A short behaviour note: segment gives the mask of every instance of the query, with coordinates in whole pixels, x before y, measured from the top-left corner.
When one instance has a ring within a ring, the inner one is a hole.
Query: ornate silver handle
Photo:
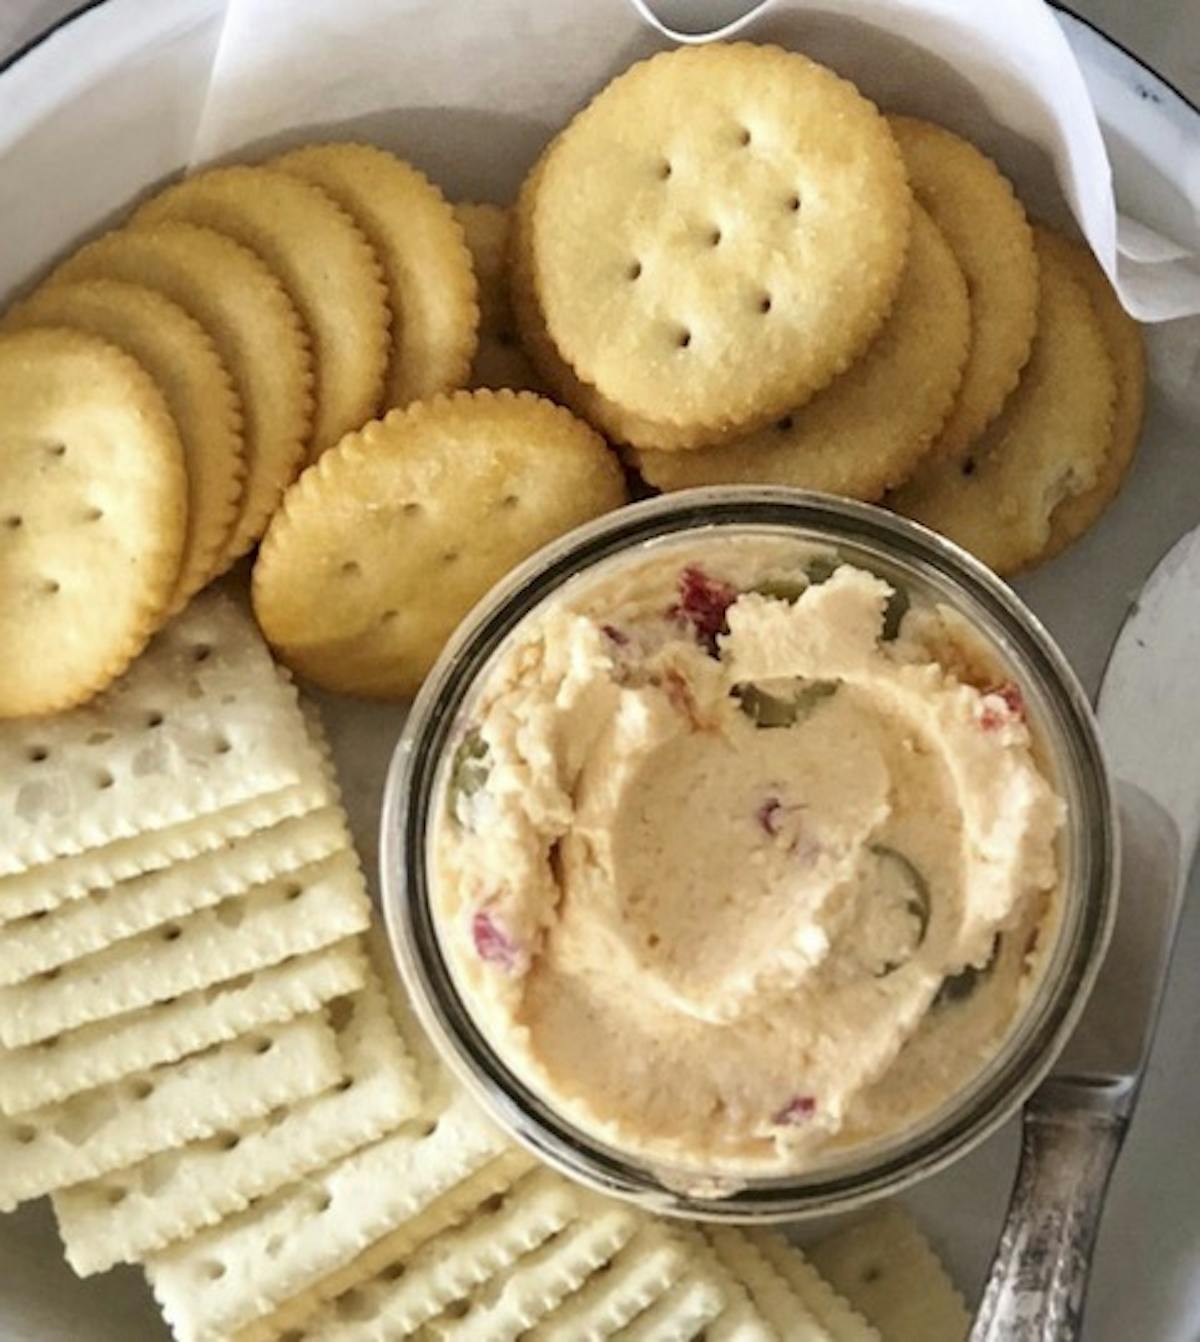
[[[1034,1095],[1025,1109],[1020,1164],[1006,1220],[969,1342],[1072,1342],[1079,1337],[1089,1267],[1104,1196],[1128,1123],[1131,1097],[1124,1087],[1095,1086],[1076,1079],[1048,1080]]]

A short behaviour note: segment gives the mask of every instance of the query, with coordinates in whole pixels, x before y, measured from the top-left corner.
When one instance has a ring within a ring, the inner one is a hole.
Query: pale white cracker
[[[364,931],[370,922],[370,904],[356,854],[345,850],[180,919],[173,920],[32,979],[0,990],[0,1042],[10,1048],[28,1045],[100,1019],[108,1018],[251,972]]]
[[[0,879],[0,931],[15,919],[46,913],[66,903],[147,872],[161,870],[204,853],[216,851],[236,839],[328,805],[332,794],[313,756],[310,776],[303,782],[184,823],[109,844]]]
[[[753,1230],[746,1232],[757,1249],[787,1282],[825,1329],[834,1342],[881,1342],[879,1332],[840,1295],[820,1274],[807,1259],[799,1247],[777,1232],[766,1230]]]
[[[508,1189],[487,1199],[466,1224],[442,1233],[421,1245],[409,1258],[402,1255],[380,1269],[372,1279],[339,1296],[302,1327],[303,1342],[379,1342],[386,1338],[407,1336],[455,1301],[465,1296],[538,1247],[579,1215],[579,1200],[571,1184],[544,1167],[527,1174]]]
[[[646,1218],[628,1243],[596,1274],[523,1337],[529,1342],[604,1342],[658,1300],[685,1274],[691,1258],[682,1242],[664,1223]]]
[[[180,1342],[263,1336],[252,1326],[274,1314],[284,1303],[346,1267],[367,1248],[418,1215],[440,1197],[504,1151],[505,1139],[465,1096],[458,1097],[435,1122],[422,1119],[253,1205],[246,1211],[147,1260],[149,1281],[168,1321]],[[273,1317],[270,1332],[282,1325]]]
[[[70,1096],[201,1051],[238,1036],[315,1010],[327,1001],[362,987],[366,964],[356,938],[344,942],[144,1009],[95,1023],[27,1048],[0,1053],[0,1112],[12,1114],[64,1100]]]
[[[439,1342],[512,1342],[552,1312],[606,1264],[632,1239],[642,1217],[629,1206],[594,1199],[592,1206],[582,1208],[582,1218],[496,1276],[478,1292],[452,1304],[426,1326],[428,1335]]]
[[[175,918],[185,916],[348,847],[350,841],[342,810],[329,806],[234,839],[227,846],[156,871],[146,873],[60,906],[51,912],[8,922],[0,939],[0,986],[7,987],[75,960]]]
[[[313,776],[314,755],[290,685],[280,679],[250,615],[227,594],[215,592],[203,594],[184,613],[165,627],[124,677],[91,703],[53,718],[6,722],[0,729],[0,878],[21,874],[35,883],[42,875],[52,890],[60,883],[49,865],[59,859],[171,828],[306,782]],[[0,880],[0,906],[9,918],[31,910],[6,880]],[[135,874],[127,852],[112,862],[113,880]],[[98,859],[99,875],[108,868]]]
[[[743,1283],[723,1263],[709,1242],[699,1230],[690,1229],[683,1232],[687,1242],[693,1249],[699,1270],[720,1290],[725,1302],[721,1312],[704,1330],[705,1342],[785,1342],[784,1338],[760,1313]]]
[[[0,1144],[15,1154],[0,1166],[0,1212],[59,1188],[94,1179],[153,1154],[243,1123],[337,1083],[340,1064],[334,1035],[319,1012],[235,1040],[189,1058],[74,1097],[64,1103],[0,1119]]]
[[[717,1317],[725,1307],[725,1297],[716,1282],[693,1266],[653,1304],[615,1335],[622,1342],[690,1342],[702,1336],[705,1326]]]
[[[334,1003],[325,1011],[338,1039],[342,1076],[337,1086],[300,1104],[211,1139],[159,1155],[100,1180],[61,1192],[54,1203],[68,1261],[80,1276],[103,1271],[120,1262],[135,1262],[244,1208],[250,1203],[394,1130],[416,1113],[419,1097],[414,1067],[390,1018],[380,985],[372,976],[364,990]]]
[[[875,1325],[886,1342],[964,1342],[972,1321],[963,1300],[934,1251],[899,1202],[889,1202],[872,1212],[867,1218],[836,1232],[809,1249],[809,1258],[820,1273]]]
[[[466,1223],[496,1198],[507,1193],[515,1182],[535,1168],[536,1162],[522,1150],[512,1147],[439,1197],[422,1212],[367,1247],[349,1263],[283,1303],[278,1309],[236,1333],[237,1342],[268,1342],[306,1328],[316,1313],[331,1301],[340,1298],[403,1261],[434,1238]]]
[[[794,1291],[786,1280],[759,1251],[743,1230],[731,1226],[707,1226],[702,1232],[724,1268],[742,1283],[758,1313],[783,1338],[793,1339],[797,1342],[831,1342],[831,1336]]]

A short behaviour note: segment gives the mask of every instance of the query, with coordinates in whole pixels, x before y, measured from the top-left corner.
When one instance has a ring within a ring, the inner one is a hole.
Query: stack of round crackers
[[[0,666],[0,718],[52,712],[83,701],[118,676],[163,621],[266,536],[252,582],[256,617],[281,660],[326,688],[375,697],[413,694],[452,629],[492,584],[541,545],[627,499],[616,447],[651,490],[738,483],[782,484],[886,503],[957,540],[1003,574],[1054,555],[1090,527],[1121,487],[1140,433],[1145,372],[1140,334],[1085,247],[1030,223],[1010,183],[988,157],[955,133],[916,118],[882,115],[852,84],[801,54],[741,42],[663,52],[616,77],[544,148],[511,207],[449,203],[419,171],[381,148],[355,143],[307,144],[264,163],[203,170],[145,200],[123,227],[82,247],[0,322],[5,449],[0,455],[0,640],[15,653]]]
[[[82,247],[4,316],[0,341],[5,448],[0,457],[0,640],[10,653],[0,671],[0,718],[54,712],[88,699],[124,669],[159,625],[257,542],[290,482],[306,464],[382,410],[463,385],[469,377],[479,319],[476,281],[462,226],[440,192],[410,165],[371,145],[335,143],[305,146],[262,165],[219,168],[184,179],[143,203],[125,226]]]
[[[1140,336],[1086,248],[1030,224],[1012,186],[989,157],[949,130],[910,117],[881,115],[852,86],[797,53],[735,43],[671,52],[635,66],[606,87],[545,150],[522,187],[514,212],[509,275],[513,312],[525,350],[545,387],[620,446],[649,486],[662,488],[770,482],[888,503],[963,543],[1000,572],[1013,573],[1057,552],[1091,525],[1118,490],[1137,443],[1145,378]]]

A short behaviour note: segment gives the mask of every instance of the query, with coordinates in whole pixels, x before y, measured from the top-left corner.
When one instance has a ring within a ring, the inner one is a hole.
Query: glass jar
[[[962,1157],[1012,1116],[1048,1071],[1078,1019],[1106,949],[1115,910],[1117,827],[1111,789],[1090,705],[1066,660],[1037,620],[1005,584],[958,547],[921,527],[872,506],[781,488],[722,487],[671,494],[612,513],[546,547],[495,588],[461,625],[427,679],[413,707],[392,761],[384,800],[381,842],[383,903],[392,946],[418,1016],[451,1069],[511,1136],[564,1174],[655,1211],[709,1220],[766,1221],[833,1213],[899,1190]],[[429,836],[452,749],[463,731],[474,691],[525,618],[582,575],[686,541],[693,547],[722,536],[779,536],[837,551],[843,559],[903,585],[916,597],[950,606],[982,636],[1023,693],[1038,747],[1067,812],[1059,846],[1060,908],[1041,978],[998,1051],[965,1085],[907,1129],[847,1150],[800,1173],[739,1178],[663,1166],[601,1142],[560,1114],[511,1071],[470,1015],[442,952],[430,899]]]

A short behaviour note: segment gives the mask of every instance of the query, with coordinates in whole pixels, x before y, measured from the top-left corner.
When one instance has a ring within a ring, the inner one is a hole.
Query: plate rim
[[[1130,64],[1153,78],[1177,97],[1184,107],[1200,121],[1200,95],[1194,98],[1183,91],[1180,87],[1093,20],[1079,13],[1063,0],[1049,0],[1051,7],[1057,11],[1068,16],[1090,30]],[[110,0],[83,0],[83,2],[61,16],[42,31],[33,35],[6,56],[0,59],[0,78],[56,35],[69,28],[85,15],[110,3]]]

